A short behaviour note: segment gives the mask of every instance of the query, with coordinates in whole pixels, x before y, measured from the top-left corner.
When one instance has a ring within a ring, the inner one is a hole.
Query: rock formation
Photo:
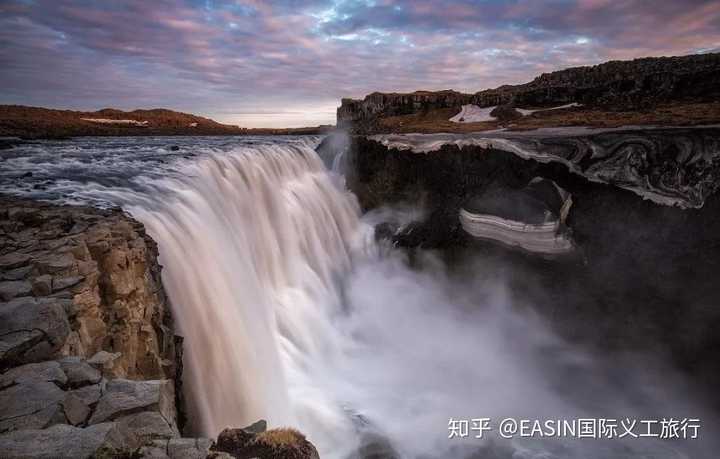
[[[142,225],[118,209],[102,210],[88,207],[60,206],[6,197],[0,199],[0,456],[6,458],[42,458],[138,457],[173,459],[202,459],[219,454],[209,451],[214,441],[204,438],[182,438],[181,357],[181,338],[174,335],[170,307],[161,282],[156,243],[146,234]],[[261,457],[317,458],[316,450],[301,434],[291,430],[268,431],[257,436],[254,445],[265,445]],[[223,436],[218,444],[228,444]]]
[[[0,308],[0,369],[67,356],[102,359],[105,375],[119,378],[142,379],[174,378],[176,365],[172,321],[168,302],[161,283],[156,244],[146,235],[143,226],[118,210],[105,211],[82,207],[54,206],[19,200],[3,199],[0,208],[0,298],[3,302]]]
[[[718,166],[717,129],[693,133],[631,130],[565,135],[537,132],[508,140],[500,137],[476,143],[477,137],[439,135],[351,137],[347,161],[347,182],[365,210],[395,203],[422,207],[424,218],[400,228],[383,225],[375,233],[390,238],[396,246],[405,247],[412,254],[415,247],[440,250],[446,260],[456,266],[480,251],[484,263],[518,274],[508,280],[510,289],[519,294],[535,288],[526,300],[548,317],[562,336],[600,348],[604,352],[614,349],[661,349],[708,387],[720,382],[720,367],[713,351],[720,345],[715,329],[720,325],[720,311],[710,306],[714,298],[720,297],[720,289],[711,274],[719,268],[720,201],[717,196]],[[572,195],[572,202],[566,221],[578,250],[579,258],[552,262],[476,240],[461,229],[460,210],[467,201],[497,187],[520,190],[536,176],[551,180]]]
[[[302,434],[295,430],[285,428],[268,430],[265,421],[259,421],[248,427],[240,429],[225,429],[219,435],[217,441],[211,450],[223,453],[227,453],[238,459],[320,459],[317,450]]]
[[[593,66],[571,68],[541,75],[528,83],[517,85],[507,85],[470,94],[464,94],[449,90],[434,92],[422,91],[406,94],[374,92],[361,100],[343,99],[337,111],[337,125],[366,133],[378,131],[378,119],[448,108],[460,109],[461,105],[472,104],[482,107],[489,107],[510,104],[517,107],[547,107],[573,103],[579,103],[591,107],[602,107],[609,110],[644,110],[664,103],[675,102],[698,102],[717,101],[720,96],[720,53],[676,57],[646,58],[629,61],[613,61]]]

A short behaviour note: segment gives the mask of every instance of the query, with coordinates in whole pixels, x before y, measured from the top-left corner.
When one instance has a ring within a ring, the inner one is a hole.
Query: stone
[[[222,431],[219,435],[216,444],[212,447],[212,451],[228,453],[235,458],[284,459],[320,459],[316,448],[299,432],[293,429],[273,429],[258,433],[243,429],[235,429],[229,428]]]
[[[37,277],[33,280],[32,285],[32,291],[35,296],[46,296],[52,293],[52,276],[46,274]]]
[[[13,269],[4,271],[0,271],[0,279],[7,280],[21,280],[25,278],[29,275],[32,270],[32,266],[24,266],[17,268]]]
[[[168,441],[166,449],[168,456],[172,459],[205,459],[208,455],[213,442],[207,438],[173,438]]]
[[[112,353],[102,350],[104,351],[100,351],[87,360],[87,364],[88,363],[92,365],[96,365],[103,366],[113,362],[122,355],[119,353]]]
[[[0,436],[0,449],[3,458],[13,459],[18,458],[64,458],[81,459],[93,457],[114,457],[121,455],[118,453],[130,453],[125,446],[125,440],[114,423],[104,423],[84,428],[80,428],[67,425],[56,425],[44,430],[29,429],[11,432]]]
[[[29,262],[31,258],[31,256],[27,254],[18,252],[12,252],[2,256],[0,256],[0,270],[4,271],[16,268],[23,266]]]
[[[39,429],[44,428],[64,418],[58,415],[62,413],[60,403],[65,397],[65,393],[52,382],[44,381],[39,381],[15,385],[0,391],[0,432],[23,429]]]
[[[142,410],[151,411],[156,411],[162,414],[165,419],[174,424],[175,420],[174,393],[172,380],[135,381],[119,379],[109,382],[88,424],[94,424],[116,419],[122,416]]]
[[[47,362],[25,364],[21,366],[10,369],[0,376],[0,389],[7,387],[14,384],[18,384],[43,381],[50,382],[63,386],[67,383],[67,377],[60,365],[57,361],[45,361]]]
[[[169,459],[167,452],[167,440],[155,440],[138,449],[137,454],[138,457],[144,459]]]
[[[72,393],[68,393],[62,403],[63,410],[66,418],[69,424],[76,425],[84,423],[88,417],[91,411],[81,398]]]
[[[15,364],[35,362],[50,358],[61,348],[70,332],[70,326],[63,306],[55,300],[40,300],[29,297],[24,297],[0,304],[0,368]]]
[[[29,296],[32,292],[32,287],[30,283],[26,281],[16,280],[18,281],[6,281],[0,282],[0,299],[3,301],[8,301],[14,298],[18,297]]]
[[[83,402],[86,406],[91,406],[97,403],[102,395],[101,384],[96,384],[94,385],[81,387],[77,389],[68,392],[69,394],[73,394]]]
[[[67,357],[58,361],[60,365],[67,376],[67,383],[72,387],[77,387],[99,383],[102,377],[101,373],[79,357],[73,357]]]
[[[52,287],[52,291],[54,292],[68,288],[72,287],[80,283],[84,278],[83,276],[71,276],[69,277],[60,278],[54,280]]]
[[[0,333],[0,371],[10,366],[69,355],[87,358],[103,350],[118,354],[114,362],[100,369],[111,378],[152,379],[174,378],[177,361],[175,354],[172,319],[168,302],[161,283],[157,247],[141,225],[119,209],[107,210],[78,206],[62,206],[9,197],[0,197],[0,223],[5,239],[21,249],[22,253],[7,246],[0,260],[0,300],[15,301],[32,294],[42,303],[61,300],[73,335],[58,348],[42,336],[43,330],[33,326],[21,327],[10,335]],[[33,357],[23,355],[33,347]]]
[[[153,411],[143,411],[141,412],[118,418],[115,421],[131,447],[138,447],[153,440],[174,438],[180,436],[179,432],[174,424],[169,423],[159,412]]]

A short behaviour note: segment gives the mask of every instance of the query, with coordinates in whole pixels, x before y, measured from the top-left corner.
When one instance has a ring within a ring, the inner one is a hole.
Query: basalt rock
[[[83,207],[57,206],[7,198],[0,198],[0,271],[4,280],[0,281],[0,336],[0,369],[31,362],[66,356],[88,358],[101,351],[120,354],[113,364],[110,376],[143,379],[175,378],[175,352],[169,304],[161,284],[156,244],[146,234],[142,225],[118,210],[100,210]]]
[[[462,137],[419,136],[416,142],[385,142],[382,138],[353,137],[347,159],[347,183],[365,210],[394,203],[424,207],[424,219],[406,226],[405,232],[383,227],[377,231],[390,237],[396,246],[405,247],[411,253],[418,247],[440,250],[448,262],[457,267],[480,254],[488,265],[497,265],[514,274],[507,279],[510,290],[548,317],[562,337],[607,350],[647,350],[669,352],[676,362],[710,387],[720,383],[720,367],[714,354],[720,345],[716,330],[720,325],[720,310],[712,306],[720,296],[720,287],[711,274],[720,269],[720,202],[718,191],[717,131],[697,133],[705,141],[685,142],[687,132],[666,133],[666,143],[658,131],[633,131],[624,139],[620,130],[601,134],[590,132],[569,137],[524,137],[519,144],[498,138],[489,142],[464,142]],[[467,201],[498,187],[520,191],[536,176],[552,181],[572,195],[572,205],[565,221],[578,248],[578,257],[560,262],[543,260],[475,239],[462,230],[459,213]],[[537,146],[532,155],[518,144]],[[594,150],[589,145],[605,145]],[[588,145],[587,149],[569,146]]]
[[[418,113],[447,108],[455,108],[459,111],[461,105],[472,104],[482,107],[500,106],[510,104],[521,107],[549,107],[575,103],[612,110],[630,110],[649,109],[663,103],[676,102],[698,102],[717,101],[720,96],[720,53],[710,53],[677,57],[645,58],[628,61],[613,61],[593,66],[572,68],[540,75],[530,82],[519,85],[507,85],[470,94],[465,94],[449,90],[434,92],[422,91],[406,94],[374,92],[361,100],[343,99],[337,111],[337,123],[339,127],[351,128],[360,133],[370,133],[376,131],[378,118]]]
[[[175,380],[181,378],[182,367],[176,363],[175,344],[182,342],[174,336],[169,306],[160,281],[156,245],[145,233],[142,225],[119,211],[44,204],[0,197],[0,330],[0,455],[4,457],[129,457],[149,442],[178,439]]]

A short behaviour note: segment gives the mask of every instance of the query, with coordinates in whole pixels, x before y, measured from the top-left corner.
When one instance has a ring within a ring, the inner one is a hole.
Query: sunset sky
[[[387,0],[343,1],[198,1],[134,0],[124,1],[0,0],[0,103],[89,110],[111,107],[126,109],[163,107],[204,115],[223,122],[251,127],[301,126],[334,123],[335,111],[341,97],[360,97],[372,91],[400,91],[452,89],[471,92],[508,83],[522,83],[543,72],[614,59],[707,52],[720,49],[720,1],[612,1],[608,0],[502,1]]]

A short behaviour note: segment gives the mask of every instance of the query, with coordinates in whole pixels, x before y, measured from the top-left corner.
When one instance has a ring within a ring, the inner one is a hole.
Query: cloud
[[[468,91],[528,80],[539,73],[569,66],[598,63],[610,59],[705,52],[720,47],[720,4],[715,1],[662,1],[552,0],[546,3],[527,0],[450,1],[446,0],[354,0],[214,1],[128,0],[119,2],[3,0],[0,4],[0,83],[4,87],[0,103],[18,103],[88,109],[109,106],[124,108],[162,106],[200,113],[230,122],[268,123],[267,119],[256,121],[227,114],[247,112],[253,107],[278,114],[273,123],[305,124],[297,112],[322,113],[308,118],[332,120],[332,112],[313,108],[335,105],[341,97],[358,97],[373,91],[404,91],[453,88]]]

